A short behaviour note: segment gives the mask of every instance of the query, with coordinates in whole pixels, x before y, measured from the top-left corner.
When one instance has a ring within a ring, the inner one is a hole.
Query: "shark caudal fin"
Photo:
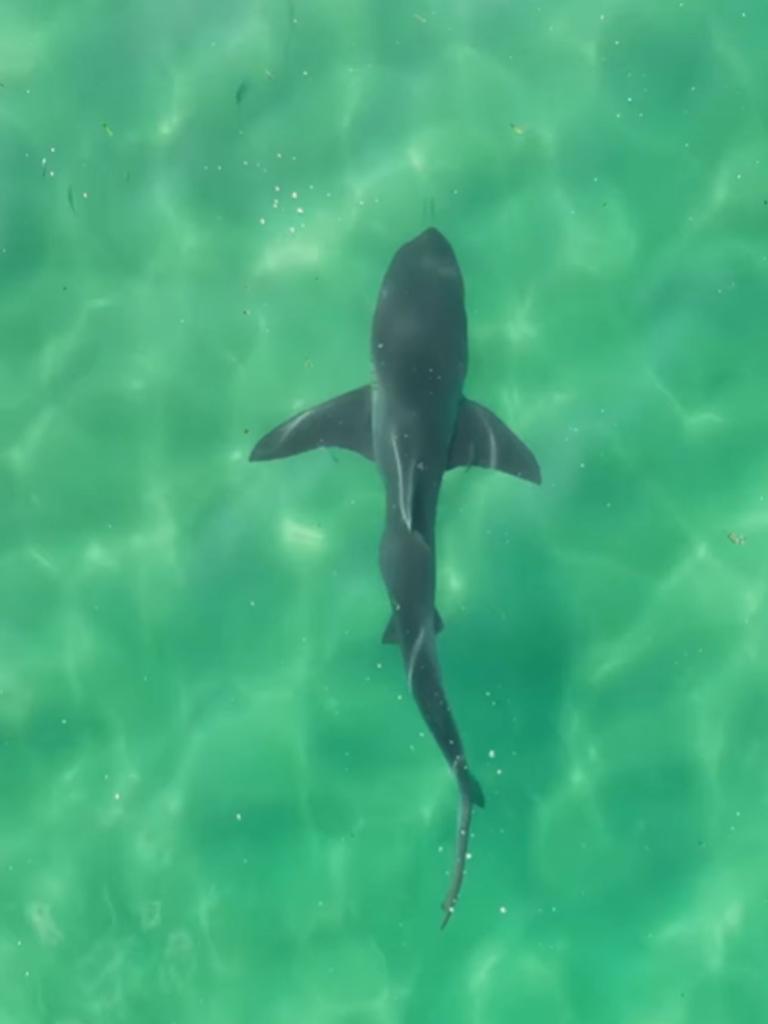
[[[460,406],[456,428],[449,453],[448,468],[475,466],[499,470],[537,484],[541,483],[541,473],[536,458],[528,447],[490,410],[479,403],[464,399]]]
[[[455,909],[463,882],[468,852],[473,806],[485,807],[485,798],[479,783],[467,766],[463,754],[455,763],[454,768],[456,772],[460,795],[457,829],[456,849],[453,874],[450,886],[441,906],[445,913],[440,928],[444,929],[451,919]]]
[[[467,769],[461,784],[472,804],[481,808],[485,808],[485,797],[482,789],[476,777]]]
[[[462,753],[454,762],[453,767],[460,791],[471,803],[474,806],[485,807],[485,797],[479,782],[470,770],[465,757]]]
[[[369,459],[373,459],[371,416],[371,386],[364,386],[297,414],[269,432],[258,442],[251,452],[250,461],[262,461],[288,457],[320,447],[338,447],[355,451]]]

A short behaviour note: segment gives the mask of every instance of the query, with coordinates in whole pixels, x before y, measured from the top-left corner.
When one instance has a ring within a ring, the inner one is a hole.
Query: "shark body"
[[[462,395],[468,360],[467,325],[462,274],[450,243],[432,227],[398,249],[384,277],[373,320],[371,342],[374,382],[291,417],[262,438],[250,453],[252,462],[282,458],[320,447],[340,447],[355,451],[377,464],[386,494],[385,522],[379,550],[380,568],[393,612],[381,639],[399,645],[411,692],[456,781],[460,795],[456,858],[453,877],[443,904],[443,927],[451,918],[462,886],[473,806],[485,806],[483,791],[469,767],[461,738],[442,685],[436,640],[443,623],[435,605],[436,563],[435,530],[439,494],[444,473],[457,466],[477,466],[499,470],[540,484],[541,474],[533,453],[488,409]]]

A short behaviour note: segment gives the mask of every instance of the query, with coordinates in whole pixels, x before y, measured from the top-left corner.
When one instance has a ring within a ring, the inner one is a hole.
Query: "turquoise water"
[[[561,1024],[750,1024],[768,1019],[766,580],[768,460],[765,454],[768,8],[755,2],[471,3],[104,3],[7,0],[0,11],[0,993],[0,1024],[506,1022]],[[535,450],[545,477],[540,489],[485,471],[457,472],[446,480],[439,524],[440,651],[446,686],[489,806],[475,818],[466,883],[451,927],[438,929],[454,846],[455,788],[409,697],[397,651],[378,642],[389,611],[376,564],[383,500],[375,470],[353,454],[319,451],[285,463],[248,464],[251,442],[289,413],[368,380],[368,330],[379,281],[394,250],[433,220],[453,243],[466,278],[471,354],[467,393],[495,409]]]

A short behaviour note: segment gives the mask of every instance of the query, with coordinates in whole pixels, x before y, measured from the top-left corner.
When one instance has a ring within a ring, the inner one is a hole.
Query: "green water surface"
[[[768,1020],[768,457],[766,450],[768,234],[768,7],[763,0],[432,0],[187,0],[4,0],[0,6],[0,1024],[759,1024]],[[476,469],[446,479],[438,533],[443,676],[488,807],[476,816],[463,898],[447,931],[438,927],[454,849],[455,787],[409,696],[397,650],[378,642],[389,612],[376,561],[384,498],[374,468],[348,451],[251,466],[252,441],[290,413],[367,381],[369,323],[381,276],[395,248],[433,222],[452,240],[466,279],[471,359],[467,393],[492,407],[537,453],[543,487]]]

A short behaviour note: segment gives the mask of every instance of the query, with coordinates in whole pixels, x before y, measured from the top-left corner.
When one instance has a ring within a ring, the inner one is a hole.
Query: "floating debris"
[[[113,131],[107,122],[102,122],[101,127],[106,133],[109,137],[113,137],[114,134]]]
[[[525,134],[527,129],[522,125],[511,122],[510,126],[516,134],[521,136]]]
[[[69,185],[67,192],[67,196],[68,204],[73,213],[76,213],[74,195],[74,191],[72,185]]]
[[[250,87],[250,82],[246,79],[244,79],[237,88],[235,96],[236,104],[240,105],[244,99]]]
[[[732,531],[727,533],[727,537],[733,544],[738,545],[744,545],[746,541],[744,535]]]

